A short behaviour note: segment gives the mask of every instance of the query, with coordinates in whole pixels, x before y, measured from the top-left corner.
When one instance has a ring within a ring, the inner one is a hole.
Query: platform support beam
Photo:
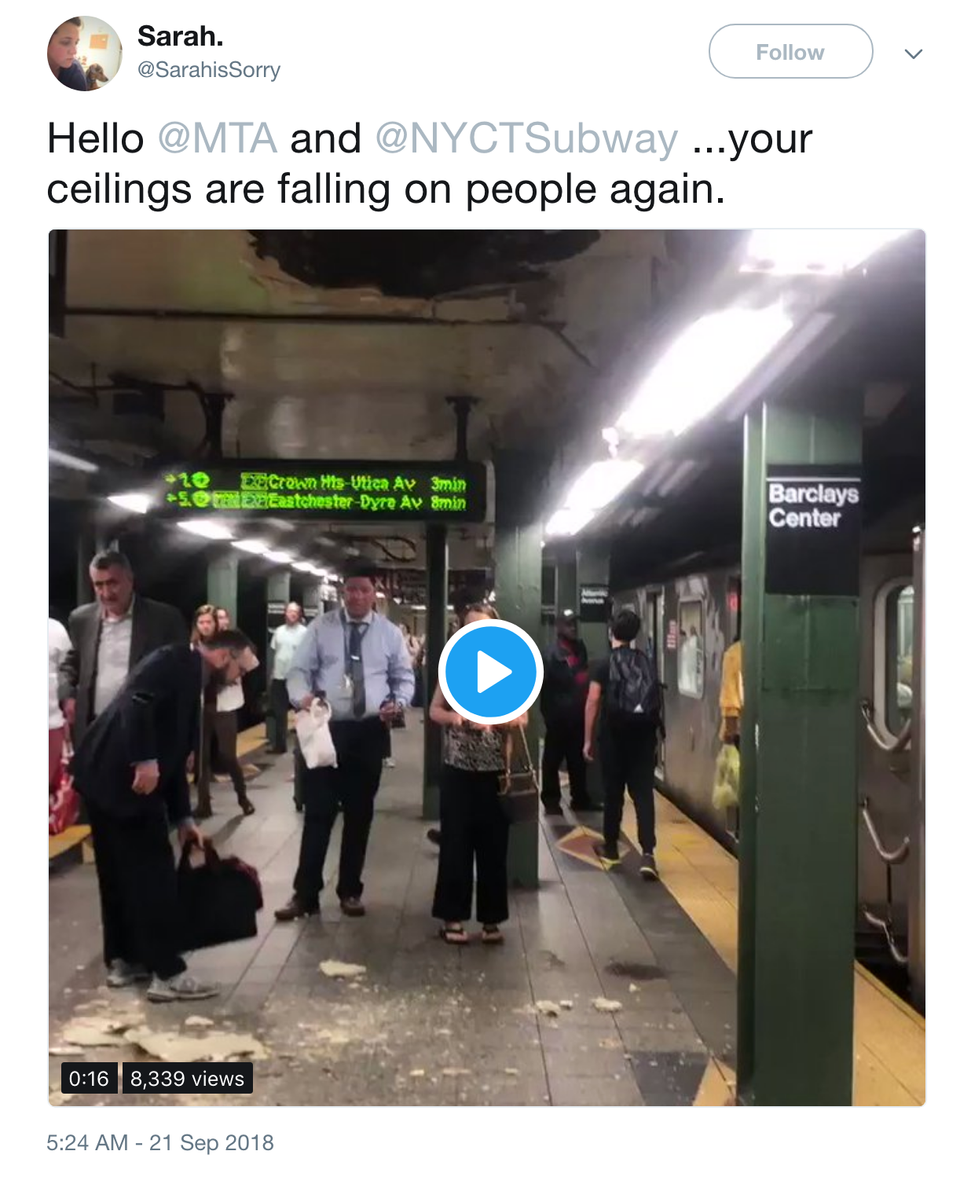
[[[267,579],[267,602],[274,602],[283,601],[285,605],[290,602],[291,582],[291,575],[288,569],[269,573]]]
[[[575,556],[565,555],[558,559],[556,566],[556,616],[560,617],[565,610],[577,610],[577,565]]]
[[[573,607],[580,613],[581,590],[585,586],[609,585],[609,541],[604,545],[595,543],[578,546],[576,561],[576,592]],[[608,620],[581,620],[578,624],[578,632],[586,647],[591,666],[606,655],[610,649]],[[603,787],[599,760],[596,756],[587,766],[587,791],[592,802],[599,807],[603,805]]]
[[[856,907],[856,809],[858,724],[859,598],[855,586],[850,595],[792,595],[770,592],[767,485],[771,466],[807,467],[819,479],[825,466],[860,466],[861,426],[858,418],[842,416],[838,398],[823,410],[766,405],[750,412],[745,431],[743,562],[744,721],[742,731],[738,1008],[738,1096],[741,1102],[759,1105],[848,1105],[852,1104],[854,959]]]
[[[542,547],[543,527],[539,493],[545,481],[544,463],[534,454],[506,450],[498,455],[495,464],[495,573],[496,607],[501,618],[520,627],[542,647]],[[511,884],[532,888],[539,885],[538,845],[539,841],[538,821],[516,822],[511,828],[507,875]],[[539,706],[536,702],[530,711],[526,735],[532,758],[537,761],[542,727]]]
[[[221,553],[211,556],[207,571],[207,594],[208,602],[216,606],[227,610],[234,624],[237,624],[238,575],[239,556],[233,551]]]
[[[439,680],[438,671],[440,657],[445,644],[448,619],[448,542],[446,525],[429,523],[426,527],[426,672],[424,714],[428,713],[431,700]],[[440,778],[442,767],[442,730],[427,719],[424,725],[424,745],[422,810],[423,818],[435,820],[439,818]]]

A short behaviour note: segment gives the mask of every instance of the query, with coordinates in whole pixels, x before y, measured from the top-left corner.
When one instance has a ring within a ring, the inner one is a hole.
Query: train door
[[[862,564],[860,688],[863,723],[860,742],[858,853],[858,956],[886,982],[902,992],[906,982],[912,883],[918,875],[909,857],[920,850],[912,845],[917,808],[917,785],[910,747],[913,718],[918,609],[912,556],[907,552],[865,557]]]
[[[914,628],[912,654],[911,768],[913,820],[910,832],[911,852],[909,861],[908,962],[912,1000],[917,1009],[925,1013],[925,714],[923,689],[925,640],[924,609],[924,529],[918,527],[914,535],[913,602]]]

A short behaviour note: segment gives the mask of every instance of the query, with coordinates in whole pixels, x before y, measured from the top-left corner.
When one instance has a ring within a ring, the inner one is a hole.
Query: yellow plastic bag
[[[712,802],[715,809],[721,810],[739,805],[740,753],[734,745],[723,745],[717,760],[713,787]]]

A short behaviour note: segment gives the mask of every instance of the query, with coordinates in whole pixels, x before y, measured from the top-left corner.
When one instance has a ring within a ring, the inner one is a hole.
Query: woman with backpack
[[[640,630],[640,619],[635,612],[623,611],[614,616],[611,628],[611,653],[593,667],[586,706],[584,758],[594,760],[594,733],[599,718],[599,733],[595,742],[599,753],[604,792],[603,843],[597,846],[597,854],[608,863],[620,862],[619,840],[625,788],[635,805],[642,854],[640,870],[645,879],[659,879],[654,854],[656,844],[654,794],[657,740],[662,728],[662,694],[654,663],[647,653],[631,648]]]

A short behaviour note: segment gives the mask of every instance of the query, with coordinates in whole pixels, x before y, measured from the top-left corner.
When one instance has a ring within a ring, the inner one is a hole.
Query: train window
[[[704,607],[702,599],[696,598],[680,599],[678,610],[679,636],[677,659],[678,670],[677,677],[679,693],[692,698],[702,698],[704,691]]]
[[[885,612],[885,721],[887,729],[894,734],[898,733],[912,714],[913,625],[914,591],[911,585],[903,585],[895,588],[887,594]]]

